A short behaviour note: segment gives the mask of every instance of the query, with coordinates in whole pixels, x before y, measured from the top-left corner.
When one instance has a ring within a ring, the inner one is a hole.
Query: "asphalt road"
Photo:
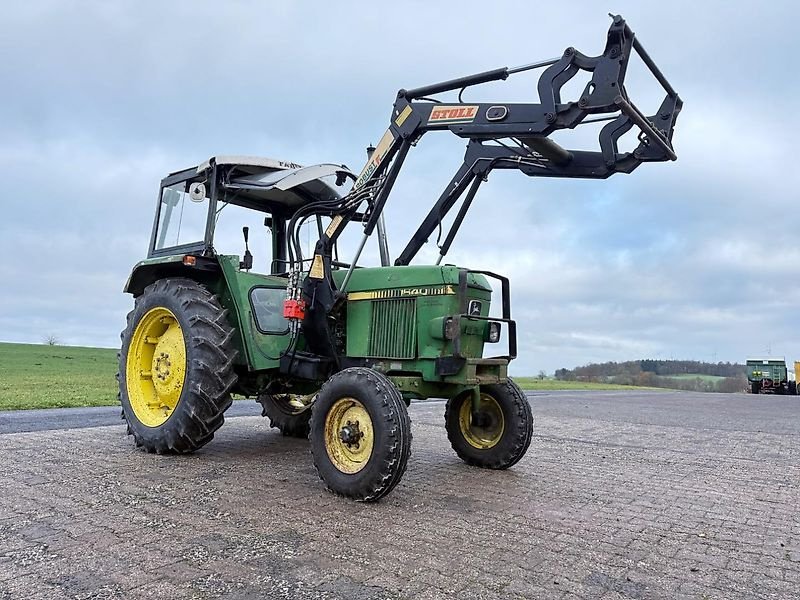
[[[119,424],[121,417],[121,411],[119,406],[105,406],[103,407],[71,408],[35,410],[0,411],[0,434],[83,428],[99,427]],[[236,401],[226,413],[226,417],[251,416],[257,416],[261,414],[261,406],[254,401]]]
[[[800,397],[763,395],[755,396],[740,394],[704,394],[663,391],[573,391],[526,392],[536,416],[598,419],[606,421],[732,431],[769,432],[787,434],[800,434],[800,417],[797,410],[800,405]],[[0,411],[0,434],[108,426],[118,424],[121,418],[119,406],[84,408],[6,411]],[[420,420],[432,425],[440,425],[444,401],[438,400],[414,401],[414,422]],[[233,403],[225,415],[226,419],[261,415],[261,406],[253,400],[240,400]]]
[[[151,599],[318,599],[339,600],[468,598],[478,600],[573,598],[632,599],[797,599],[800,583],[800,397],[626,391],[620,392],[554,392],[529,394],[536,422],[530,452],[507,472],[469,468],[452,453],[443,428],[443,401],[414,402],[410,408],[414,438],[408,469],[396,489],[378,504],[361,505],[326,493],[312,466],[308,441],[282,437],[261,418],[255,402],[237,402],[213,441],[191,456],[156,456],[136,450],[114,408],[0,414],[6,433],[0,437],[0,600]],[[7,433],[12,428],[38,430]]]

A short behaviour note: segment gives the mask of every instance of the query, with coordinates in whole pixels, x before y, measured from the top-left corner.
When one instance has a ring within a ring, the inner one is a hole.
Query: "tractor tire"
[[[757,394],[760,392],[761,386],[759,382],[752,382],[751,385],[751,393],[753,394]]]
[[[160,454],[192,452],[209,442],[223,422],[223,414],[232,402],[230,392],[236,381],[233,364],[236,353],[232,343],[234,331],[227,321],[227,311],[221,307],[216,297],[195,281],[183,278],[166,278],[149,285],[135,301],[134,309],[127,317],[127,328],[121,333],[122,342],[118,372],[119,398],[128,429],[138,447]]]
[[[445,413],[445,425],[449,441],[456,454],[466,463],[475,466],[492,469],[506,469],[518,462],[528,450],[533,432],[533,418],[530,405],[525,395],[510,378],[506,384],[485,385],[480,387],[480,408],[477,415],[482,421],[473,423],[472,403],[472,392],[466,392],[448,400]]]
[[[284,436],[307,439],[310,431],[311,406],[299,407],[292,404],[292,394],[269,394],[265,393],[258,396],[258,401],[262,406],[262,416],[269,418],[271,427],[279,429]]]
[[[353,367],[335,374],[322,386],[312,409],[310,440],[313,461],[319,475],[330,491],[338,495],[365,502],[376,501],[391,491],[397,484],[405,471],[411,448],[411,432],[409,416],[401,394],[387,377],[368,368]]]
[[[789,381],[788,384],[788,394],[791,395],[795,395],[797,394],[797,390],[796,381]]]

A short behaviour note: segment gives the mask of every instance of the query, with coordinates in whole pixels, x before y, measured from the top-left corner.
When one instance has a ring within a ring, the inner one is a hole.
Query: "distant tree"
[[[555,378],[558,380],[575,380],[575,373],[571,370],[564,368],[555,370]]]
[[[539,380],[543,380],[547,377],[547,373],[543,370],[540,370],[538,373],[537,377]]]
[[[48,334],[43,340],[46,345],[53,346],[57,345],[61,342],[60,341],[56,335],[52,334]]]

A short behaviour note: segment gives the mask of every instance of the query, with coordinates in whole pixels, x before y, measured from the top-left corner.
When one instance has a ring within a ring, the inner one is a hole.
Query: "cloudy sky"
[[[674,139],[679,161],[649,165],[604,181],[536,180],[517,173],[497,173],[484,185],[447,261],[506,273],[512,277],[513,308],[521,333],[521,355],[513,368],[518,375],[600,361],[651,357],[741,361],[746,355],[768,353],[800,359],[800,217],[795,146],[800,127],[797,68],[793,61],[800,10],[795,3],[672,2],[667,5],[636,2],[535,3],[531,2],[276,3],[258,2],[49,2],[32,0],[5,5],[0,23],[0,171],[4,185],[0,203],[0,340],[38,343],[49,334],[67,344],[115,347],[132,299],[120,291],[132,265],[146,253],[158,183],[165,173],[196,164],[215,154],[254,154],[304,163],[335,162],[361,169],[366,144],[376,143],[387,125],[395,91],[501,66],[512,66],[558,55],[570,45],[592,56],[602,51],[609,12],[621,12],[686,102]],[[413,151],[387,208],[391,250],[398,252],[462,160],[464,141],[446,133],[433,133]],[[536,102],[535,76],[493,85],[466,98]],[[628,90],[635,100],[638,78],[634,72]],[[642,105],[656,96],[643,88]]]

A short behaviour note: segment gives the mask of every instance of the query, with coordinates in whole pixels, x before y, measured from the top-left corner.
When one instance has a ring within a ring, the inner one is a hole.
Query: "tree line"
[[[667,360],[643,359],[634,361],[594,363],[570,369],[563,368],[555,371],[556,379],[570,381],[588,381],[652,387],[659,387],[691,391],[712,392],[739,392],[747,387],[745,364],[725,362],[712,363],[693,360]],[[692,374],[696,377],[685,377]]]

